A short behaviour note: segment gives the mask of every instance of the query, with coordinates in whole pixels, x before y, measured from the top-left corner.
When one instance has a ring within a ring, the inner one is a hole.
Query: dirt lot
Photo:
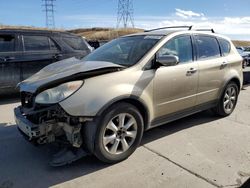
[[[237,107],[232,115],[226,118],[216,118],[208,112],[203,112],[168,124],[151,130],[145,133],[141,146],[136,151],[129,159],[118,164],[112,165],[103,164],[93,157],[87,157],[67,166],[56,168],[50,167],[48,164],[52,151],[52,147],[35,147],[24,140],[17,130],[13,116],[13,108],[19,104],[17,98],[0,99],[0,188],[22,187],[93,187],[182,187],[202,188],[204,187],[238,187],[250,177],[250,87],[246,87],[240,94]]]

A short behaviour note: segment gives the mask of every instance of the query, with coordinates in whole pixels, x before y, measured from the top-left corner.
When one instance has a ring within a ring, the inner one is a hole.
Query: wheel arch
[[[106,104],[97,112],[97,116],[101,116],[107,109],[113,105],[117,104],[118,103],[125,102],[133,105],[138,109],[141,114],[143,118],[144,124],[144,130],[147,130],[149,126],[149,116],[150,116],[148,108],[143,100],[137,97],[137,96],[130,95],[128,96],[124,96],[118,97],[110,101]]]
[[[238,92],[240,92],[241,88],[241,83],[239,78],[237,77],[233,77],[226,82],[225,83],[223,86],[221,91],[220,92],[220,98],[221,98],[225,89],[230,82],[232,82],[236,83],[236,84],[238,87]]]

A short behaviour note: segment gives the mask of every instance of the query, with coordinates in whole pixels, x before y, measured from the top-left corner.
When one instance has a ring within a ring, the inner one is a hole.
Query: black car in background
[[[57,61],[72,57],[82,58],[91,52],[92,49],[86,41],[82,37],[72,34],[65,32],[54,31],[36,30],[4,29],[0,29],[0,95],[6,94],[15,91],[16,85],[21,81],[29,77],[47,65]]]

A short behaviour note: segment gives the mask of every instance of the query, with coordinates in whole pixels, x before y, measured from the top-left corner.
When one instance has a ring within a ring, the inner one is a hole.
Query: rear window
[[[219,45],[216,38],[208,36],[195,36],[196,41],[198,50],[198,59],[208,59],[218,57],[220,57],[220,50]]]
[[[220,44],[222,54],[225,56],[229,54],[231,49],[231,45],[230,44],[227,40],[219,38],[218,40]]]
[[[69,46],[73,49],[76,50],[87,50],[87,47],[85,43],[81,37],[63,37],[63,39],[62,40]]]
[[[41,51],[50,50],[49,38],[45,36],[23,36],[24,41],[24,45],[25,51]]]
[[[0,35],[0,52],[11,52],[15,50],[15,37],[12,35]]]

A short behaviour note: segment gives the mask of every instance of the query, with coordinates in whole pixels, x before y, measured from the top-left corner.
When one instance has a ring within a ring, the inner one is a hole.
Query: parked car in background
[[[87,153],[93,154],[104,162],[113,163],[121,161],[130,156],[140,144],[144,131],[204,110],[211,109],[217,115],[224,117],[230,115],[236,107],[238,95],[242,87],[242,58],[229,39],[210,30],[205,31],[195,30],[190,27],[184,30],[177,27],[173,30],[159,29],[122,37],[103,45],[81,60],[75,61],[66,60],[49,65],[28,79],[20,83],[21,101],[21,106],[15,108],[15,116],[17,125],[21,133],[29,140],[38,144],[45,144],[54,142],[65,143],[66,150],[55,155],[51,164],[56,166],[66,164],[78,159]]]
[[[65,32],[54,31],[36,30],[5,29],[1,29],[0,32],[0,94],[6,94],[10,92],[14,92],[17,84],[22,81],[34,74],[44,67],[54,62],[71,57],[82,58],[91,52],[91,48],[87,42],[83,38],[76,35]]]
[[[248,66],[250,66],[250,50],[249,52],[246,48],[242,47],[236,47],[236,48],[238,52],[242,57],[243,58],[243,62],[242,67],[244,68]]]

